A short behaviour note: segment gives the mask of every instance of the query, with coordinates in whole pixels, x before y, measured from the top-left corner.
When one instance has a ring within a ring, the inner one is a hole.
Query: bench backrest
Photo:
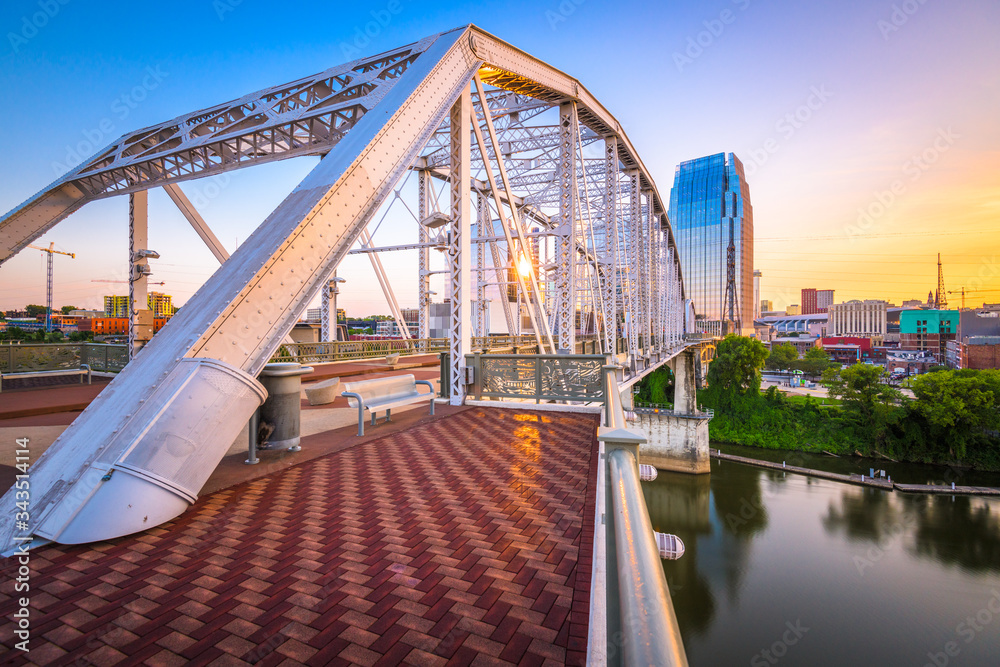
[[[400,398],[411,395],[416,392],[415,377],[412,374],[408,375],[396,376],[346,383],[342,384],[342,391],[356,393],[362,396],[366,404],[372,400],[378,400]],[[357,407],[357,400],[352,397],[348,397],[350,407]]]

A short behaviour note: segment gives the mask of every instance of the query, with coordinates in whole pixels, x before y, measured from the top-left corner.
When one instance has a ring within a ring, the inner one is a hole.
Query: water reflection
[[[996,570],[1000,565],[1000,519],[992,501],[966,496],[938,496],[892,493],[869,489],[852,489],[841,494],[836,507],[832,504],[823,520],[824,528],[829,532],[842,534],[852,541],[867,541],[880,546],[888,540],[905,537],[904,544],[911,553],[946,565],[958,565],[969,570]]]
[[[972,571],[995,570],[1000,566],[1000,517],[995,503],[979,498],[963,496],[902,496],[903,502],[914,508],[918,519],[913,552],[920,556],[930,558],[945,564],[955,564]]]
[[[685,609],[686,613],[677,617],[683,633],[701,633],[710,625],[714,614],[715,601],[708,583],[698,572],[698,536],[711,534],[713,529],[709,515],[711,498],[710,475],[693,475],[660,473],[656,481],[643,483],[643,492],[654,530],[676,534],[684,541],[686,553],[679,561],[665,561],[664,566],[674,604]]]
[[[927,653],[954,636],[955,621],[981,609],[981,592],[1000,586],[1000,500],[988,498],[914,495],[886,492],[713,460],[711,474],[696,476],[661,472],[656,481],[642,484],[654,529],[679,535],[687,545],[684,558],[663,563],[691,665],[747,664],[776,638],[774,633],[799,617],[814,629],[789,655],[788,664],[831,665],[854,664],[924,664]],[[963,664],[991,664],[989,656],[1000,654],[1000,632],[989,632],[963,648]],[[867,647],[860,660],[855,649],[860,646]]]
[[[841,533],[852,541],[867,541],[880,543],[892,536],[898,535],[904,526],[912,526],[913,518],[909,516],[903,518],[901,510],[892,494],[875,489],[845,485],[836,503],[831,502],[826,515],[823,519],[823,525],[829,534]]]

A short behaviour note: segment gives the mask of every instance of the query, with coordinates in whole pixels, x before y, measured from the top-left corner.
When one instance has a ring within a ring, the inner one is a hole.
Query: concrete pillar
[[[708,417],[679,416],[670,412],[636,414],[636,420],[628,422],[629,429],[643,434],[648,441],[640,445],[639,451],[640,463],[651,465],[660,470],[698,474],[710,472]]]
[[[696,366],[700,359],[699,351],[688,349],[677,356],[669,363],[675,375],[674,412],[661,411],[657,412],[644,411],[628,424],[629,428],[643,433],[647,441],[639,446],[640,462],[664,470],[697,474],[710,472],[708,420],[708,415],[702,416],[697,409],[696,382]]]
[[[624,410],[632,410],[634,407],[633,391],[632,387],[628,387],[622,391],[621,396],[621,402]]]
[[[697,350],[687,349],[672,359],[670,365],[674,375],[674,412],[692,414],[697,411],[696,378],[695,371]]]

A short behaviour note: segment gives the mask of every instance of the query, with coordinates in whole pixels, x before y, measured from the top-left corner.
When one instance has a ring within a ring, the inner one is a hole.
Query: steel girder
[[[568,102],[560,105],[558,182],[559,186],[559,222],[555,230],[557,251],[555,319],[557,323],[559,353],[571,353],[575,351],[575,343],[577,291],[577,242],[578,232],[577,228],[579,215],[576,152],[579,139],[579,124],[575,102]]]
[[[249,386],[312,298],[320,291],[369,221],[453,111],[456,128],[470,122],[475,104],[468,99],[469,83],[478,76],[477,90],[491,101],[507,99],[505,120],[495,128],[488,122],[490,148],[478,151],[485,168],[502,148],[507,129],[523,139],[543,131],[522,129],[527,118],[541,117],[544,106],[575,108],[580,123],[566,131],[615,139],[608,159],[616,185],[621,169],[630,171],[634,191],[647,190],[651,215],[666,210],[654,183],[619,124],[578,81],[471,25],[273,88],[126,135],[0,219],[0,262],[88,201],[300,155],[322,156],[317,166],[241,246],[33,466],[36,535],[59,541],[72,532],[75,541],[102,539],[153,526],[75,525],[110,489],[123,488],[117,480],[132,474],[170,494],[177,484],[133,467],[130,473],[110,477],[110,471],[128,469],[127,459],[144,446],[172,459],[175,473],[188,475],[187,486],[195,494],[250,415],[236,410],[205,413],[194,420],[199,430],[184,447],[164,446],[173,437],[170,424],[193,423],[181,403],[159,390],[190,367],[194,378],[208,379],[206,368],[222,369],[235,381],[205,380],[221,393],[243,391],[240,410],[252,410],[255,399],[236,385]],[[467,176],[476,152],[469,150],[469,132],[454,132],[448,124],[453,185],[452,207],[455,316],[453,351],[467,352],[469,333],[471,211]],[[614,284],[635,261],[642,210],[633,196],[631,215],[620,215],[599,234],[571,236],[590,267],[606,266]],[[526,241],[516,204],[510,211],[511,225],[502,211],[518,186],[503,173],[503,190],[490,183],[499,223],[510,248],[512,229],[523,247]],[[0,547],[11,547],[15,531],[11,516],[0,516]],[[630,336],[637,334],[635,280],[629,283]],[[617,212],[623,208],[620,188],[614,186],[603,207]],[[461,396],[460,358],[453,360],[452,388]],[[489,242],[495,272],[503,263],[495,242]],[[152,514],[158,524],[183,510]],[[673,261],[679,296],[683,297],[677,261]],[[532,284],[533,298],[543,297],[538,284]],[[629,349],[634,359],[639,347],[630,340]],[[618,252],[622,237],[632,245]],[[581,202],[580,192],[562,191]],[[605,311],[605,323],[619,316]],[[137,497],[138,509],[149,500]]]
[[[471,295],[471,247],[472,225],[471,197],[469,185],[471,178],[471,140],[468,128],[471,121],[471,93],[465,86],[451,108],[449,119],[451,134],[450,158],[451,174],[451,232],[448,252],[451,266],[450,284],[451,312],[450,316],[449,339],[452,361],[450,367],[450,393],[452,404],[459,405],[464,401],[464,355],[470,351],[471,335],[470,299]]]
[[[348,63],[296,81],[252,93],[247,96],[124,135],[51,186],[0,219],[0,263],[89,200],[144,190],[152,186],[198,178],[255,164],[304,155],[323,155],[329,152],[366,113],[380,103],[407,69],[438,39],[436,35],[377,56]]]
[[[418,255],[418,337],[423,340],[429,339],[429,331],[430,282],[428,273],[430,260],[428,247],[424,246],[419,248]],[[420,169],[418,173],[418,242],[422,244],[428,243],[428,232],[422,221],[426,220],[430,213],[430,204],[428,194],[430,180],[426,169]]]

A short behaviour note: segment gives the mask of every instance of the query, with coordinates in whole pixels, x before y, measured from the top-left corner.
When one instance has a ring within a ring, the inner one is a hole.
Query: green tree
[[[665,365],[654,370],[640,381],[634,397],[636,401],[647,403],[660,404],[673,403],[673,372]]]
[[[887,374],[883,367],[865,364],[855,364],[845,369],[829,368],[823,373],[822,381],[828,388],[830,397],[842,399],[844,411],[853,417],[859,441],[872,443],[878,445],[885,441],[887,421],[890,413],[902,396],[899,390],[886,384]]]
[[[25,308],[26,313],[30,317],[35,317],[46,314],[47,310],[45,306],[34,304],[28,304]]]
[[[829,357],[822,348],[813,346],[805,354],[803,359],[796,364],[797,368],[807,374],[812,375],[820,375],[833,364]]]
[[[966,456],[969,446],[986,438],[987,431],[1000,429],[1000,371],[944,370],[916,377],[911,385],[916,399],[912,405],[914,411],[924,417],[937,442],[947,442],[950,454],[960,459]]]
[[[77,306],[69,306],[65,305],[61,307],[61,311],[63,315],[68,315],[71,311],[76,310],[77,310]]]
[[[789,343],[783,343],[772,347],[766,361],[767,368],[774,370],[786,370],[792,368],[795,363],[798,359],[799,355],[796,347]]]
[[[710,395],[718,409],[730,409],[748,397],[752,400],[758,399],[761,380],[761,370],[769,353],[764,345],[757,339],[730,334],[718,343],[715,358],[710,364],[707,378]]]

